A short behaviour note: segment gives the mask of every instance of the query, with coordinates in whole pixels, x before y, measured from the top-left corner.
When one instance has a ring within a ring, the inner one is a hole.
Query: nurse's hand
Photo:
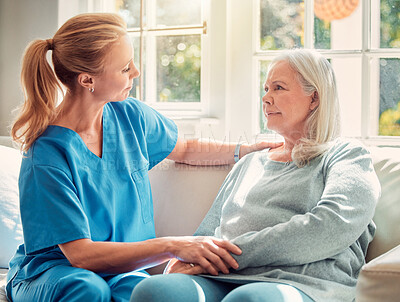
[[[213,275],[218,275],[218,271],[225,273],[229,273],[229,268],[238,269],[238,264],[231,254],[232,253],[238,255],[242,254],[240,248],[228,241],[213,237],[203,236],[191,236],[189,237],[176,237],[170,238],[170,243],[168,249],[172,257],[187,263],[198,264],[207,272]]]
[[[259,151],[263,150],[267,148],[272,149],[279,147],[283,145],[283,142],[273,142],[262,141],[252,144],[242,144],[240,148],[239,157],[240,158],[252,152]]]
[[[164,271],[164,274],[177,273],[188,274],[190,275],[205,274],[208,272],[207,271],[199,265],[196,265],[192,263],[186,263],[176,259],[171,259],[173,260],[170,260]]]

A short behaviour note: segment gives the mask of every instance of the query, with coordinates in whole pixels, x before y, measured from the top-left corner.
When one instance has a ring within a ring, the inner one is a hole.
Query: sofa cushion
[[[373,259],[400,244],[400,225],[399,221],[400,213],[400,148],[390,147],[370,147],[369,149],[371,153],[375,170],[380,182],[382,191],[381,196],[377,205],[374,217],[374,221],[377,225],[377,229],[375,237],[371,243],[368,250],[367,261]]]
[[[23,240],[22,228],[20,220],[19,209],[18,179],[21,160],[21,156],[18,150],[0,145],[0,225],[0,241],[1,245],[0,260],[0,268],[7,268],[9,261],[15,252],[18,246]]]
[[[6,280],[7,270],[5,269],[0,269],[0,302],[6,302],[8,301],[5,294],[5,290]]]
[[[382,302],[387,302],[398,301],[400,296],[400,246],[397,247],[366,264],[362,269],[357,284],[357,301],[368,302],[373,302],[377,301]]]

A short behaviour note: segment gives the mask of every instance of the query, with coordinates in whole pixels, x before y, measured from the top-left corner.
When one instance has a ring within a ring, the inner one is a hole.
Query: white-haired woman
[[[247,155],[235,166],[225,180],[213,205],[195,235],[210,235],[229,240],[243,250],[241,255],[233,255],[239,265],[239,269],[232,269],[229,275],[209,276],[200,266],[180,261],[171,261],[166,271],[168,275],[151,277],[140,284],[133,292],[131,301],[201,301],[201,295],[208,301],[352,301],[355,297],[355,287],[358,274],[363,264],[367,247],[374,234],[375,228],[372,219],[380,188],[369,153],[360,143],[339,138],[339,108],[334,73],[328,61],[316,52],[301,49],[287,51],[272,61],[265,84],[265,94],[262,100],[268,127],[284,137],[284,145],[274,150],[266,150]]]

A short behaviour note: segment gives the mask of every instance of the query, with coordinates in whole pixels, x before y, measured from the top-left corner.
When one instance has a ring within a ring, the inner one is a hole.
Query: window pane
[[[314,48],[317,49],[330,49],[331,47],[331,22],[322,20],[316,17],[314,19]]]
[[[396,48],[400,47],[400,21],[399,17],[400,11],[400,0],[381,0],[380,5],[381,14],[380,15],[380,47],[385,48]]]
[[[379,62],[380,64],[380,93],[379,116],[379,135],[394,136],[400,136],[400,72],[399,74],[400,66],[400,59],[381,58]]]
[[[303,29],[304,19],[303,17],[304,13],[304,0],[260,0],[260,31],[261,29],[260,44],[261,50],[271,50],[298,47],[304,46],[304,33]]]
[[[330,60],[336,76],[339,100],[341,109],[342,125],[342,134],[348,136],[361,136],[361,114],[359,108],[361,108],[361,58],[336,58]],[[261,99],[265,93],[263,89],[268,68],[270,61],[260,61],[260,105],[259,122],[261,133],[273,133],[273,131],[266,129],[266,119],[262,111],[262,103]],[[349,74],[348,70],[352,70],[353,72]]]
[[[259,80],[260,94],[260,106],[259,119],[260,133],[273,133],[273,131],[267,129],[266,124],[266,118],[263,112],[262,107],[262,97],[265,95],[264,86],[267,76],[268,67],[271,61],[266,61],[266,60],[260,62],[260,76]]]
[[[345,7],[342,1],[332,1],[314,1],[314,10],[315,14],[314,23],[314,40],[315,48],[320,49],[351,50],[361,49],[362,25],[362,20],[361,16],[362,10],[362,1],[347,1],[347,5]]]
[[[186,25],[195,24],[202,24],[201,13],[201,0],[157,0],[157,25],[172,26]]]
[[[140,0],[116,0],[116,7],[117,11],[124,19],[127,24],[128,28],[136,27],[140,27]]]
[[[333,58],[329,60],[335,72],[341,115],[342,135],[352,137],[357,137],[361,136],[361,110],[362,106],[361,101],[361,81],[362,77],[361,68],[361,57],[355,58]]]
[[[162,102],[200,102],[200,78],[201,56],[201,42],[200,35],[183,35],[181,36],[161,36],[157,37],[157,96],[157,101]]]
[[[134,50],[134,63],[136,67],[141,73],[140,78],[141,76],[144,81],[145,77],[142,71],[140,69],[140,38],[138,37],[130,36]],[[139,82],[139,78],[134,78],[133,83],[132,89],[130,92],[130,96],[137,98],[139,98],[139,86],[140,86]],[[144,100],[144,96],[142,95],[141,99]]]

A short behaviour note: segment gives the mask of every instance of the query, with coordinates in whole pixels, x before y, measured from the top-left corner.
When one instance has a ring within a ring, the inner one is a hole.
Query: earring
[[[89,87],[89,92],[93,93],[94,92],[94,88],[92,86],[90,89]]]

